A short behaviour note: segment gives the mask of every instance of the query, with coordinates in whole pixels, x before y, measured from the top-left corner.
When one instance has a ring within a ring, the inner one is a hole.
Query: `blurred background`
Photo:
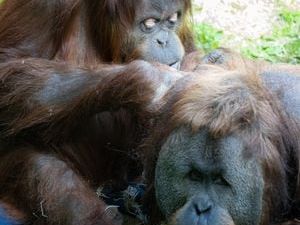
[[[206,52],[210,51],[221,46],[232,48],[240,52],[247,57],[264,59],[273,62],[286,62],[296,64],[300,64],[300,0],[193,0],[193,23],[197,45],[201,49]]]

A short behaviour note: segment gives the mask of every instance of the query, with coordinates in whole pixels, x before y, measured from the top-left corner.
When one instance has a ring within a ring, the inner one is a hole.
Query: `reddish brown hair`
[[[233,133],[239,135],[246,145],[246,155],[255,155],[262,165],[264,170],[265,189],[264,198],[264,207],[262,224],[268,224],[271,216],[272,222],[277,215],[281,217],[283,212],[292,212],[293,204],[290,199],[299,201],[299,166],[300,144],[298,137],[300,131],[296,121],[287,114],[279,100],[263,86],[261,79],[257,74],[257,70],[248,70],[247,74],[235,71],[224,70],[220,67],[208,66],[203,66],[202,74],[185,78],[174,87],[167,97],[167,104],[162,110],[162,116],[158,121],[158,125],[145,145],[148,150],[146,154],[146,164],[149,186],[153,188],[154,172],[156,162],[161,146],[172,131],[179,127],[184,126],[190,127],[192,132],[196,132],[200,129],[207,128],[210,134],[216,138],[222,138]],[[165,124],[164,129],[161,128],[161,124]],[[149,192],[153,194],[153,189]]]
[[[89,0],[49,1],[29,0],[22,2],[15,0],[7,0],[0,7],[0,61],[12,57],[40,57],[49,59],[58,58],[76,63],[76,64],[95,65],[102,61],[107,62],[121,62],[121,41],[125,39],[133,23],[138,5],[136,1],[132,0]],[[191,0],[183,0],[184,4],[184,22],[178,31],[180,37],[188,53],[194,49],[192,34],[186,18],[191,10]]]

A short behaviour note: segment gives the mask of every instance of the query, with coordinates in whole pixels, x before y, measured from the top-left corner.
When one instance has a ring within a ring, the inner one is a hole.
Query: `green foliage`
[[[242,53],[246,56],[252,58],[261,58],[267,60],[271,62],[283,62],[296,64],[300,63],[300,11],[290,11],[285,9],[281,12],[279,17],[280,21],[279,25],[275,26],[273,31],[271,35],[266,36],[262,36],[259,40],[253,40],[248,42],[248,46],[242,49]]]
[[[300,64],[300,12],[283,9],[279,15],[279,22],[275,25],[271,34],[263,36],[255,40],[247,40],[243,46],[236,46],[237,49],[240,49],[241,53],[247,57],[257,59],[263,59],[272,62],[283,62],[296,64]],[[195,37],[197,47],[201,50],[207,53],[218,47],[223,46],[224,42],[226,47],[226,40],[230,38],[230,37],[224,35],[223,31],[219,30],[208,24],[202,23],[194,25]]]
[[[223,31],[219,30],[208,24],[202,23],[200,24],[196,24],[194,27],[196,44],[198,48],[202,50],[207,53],[208,52],[212,51],[212,50],[220,47],[223,39]]]

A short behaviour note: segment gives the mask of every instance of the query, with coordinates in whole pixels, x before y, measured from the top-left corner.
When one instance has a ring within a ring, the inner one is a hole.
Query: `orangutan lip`
[[[180,61],[176,61],[176,62],[169,64],[169,66],[178,70],[180,69]]]

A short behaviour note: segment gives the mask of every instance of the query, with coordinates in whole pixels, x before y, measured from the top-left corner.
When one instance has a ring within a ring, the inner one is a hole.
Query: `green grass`
[[[256,59],[257,58],[262,58],[271,62],[283,62],[296,64],[300,64],[300,12],[296,11],[282,10],[279,17],[280,19],[280,24],[275,26],[273,31],[271,35],[266,36],[262,36],[259,40],[249,41],[248,46],[242,49],[242,53],[246,56]]]
[[[214,49],[221,47],[221,44],[224,38],[224,34],[223,31],[219,30],[208,24],[202,23],[200,24],[198,24],[194,25],[194,29],[195,35],[196,44],[197,48],[198,48],[206,53],[207,53],[213,50]]]
[[[286,9],[282,9],[279,15],[279,24],[274,26],[273,31],[270,35],[262,36],[259,39],[246,41],[246,43],[243,47],[237,46],[238,49],[240,47],[240,52],[247,57],[255,59],[263,59],[272,62],[283,62],[296,64],[300,63],[300,11],[291,11]],[[224,35],[223,31],[219,30],[208,24],[202,24],[204,23],[194,25],[196,44],[198,48],[205,52],[208,52],[223,45],[222,43],[226,43],[226,39],[231,38]]]

